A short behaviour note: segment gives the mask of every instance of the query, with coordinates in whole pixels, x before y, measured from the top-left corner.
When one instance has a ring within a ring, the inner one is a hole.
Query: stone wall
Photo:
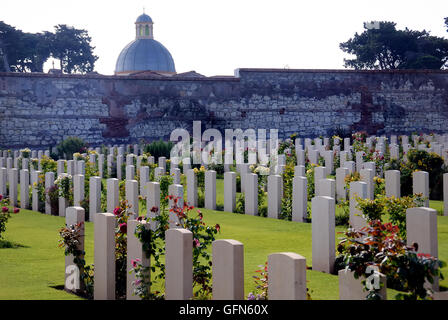
[[[372,134],[396,134],[417,132],[448,132],[448,71],[385,71],[238,69],[234,77],[126,77],[91,75],[59,75],[0,73],[0,148],[18,148],[28,146],[33,148],[53,146],[67,136],[78,136],[86,140],[93,146],[102,144],[133,143],[142,139],[149,141],[161,138],[167,139],[174,128],[185,128],[191,131],[193,120],[202,120],[202,130],[213,127],[222,130],[229,128],[279,129],[279,135],[283,138],[296,132],[303,137],[328,135],[341,131],[365,130]]]

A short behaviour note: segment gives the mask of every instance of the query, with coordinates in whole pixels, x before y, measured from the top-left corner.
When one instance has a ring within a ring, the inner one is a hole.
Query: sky
[[[177,73],[195,71],[207,76],[222,75],[233,75],[236,68],[339,69],[343,69],[343,59],[349,57],[339,49],[339,43],[346,41],[356,33],[363,32],[363,21],[395,21],[398,29],[428,30],[433,35],[448,38],[444,20],[448,15],[448,0],[307,0],[278,0],[274,1],[256,0],[120,0],[79,0],[75,1],[47,0],[0,0],[0,20],[25,32],[53,31],[56,24],[66,24],[79,29],[86,29],[91,37],[95,53],[99,58],[95,65],[95,71],[107,75],[113,75],[116,60],[121,50],[135,38],[135,19],[144,11],[154,20],[154,38],[165,46],[173,56]],[[44,71],[51,66],[47,62]]]

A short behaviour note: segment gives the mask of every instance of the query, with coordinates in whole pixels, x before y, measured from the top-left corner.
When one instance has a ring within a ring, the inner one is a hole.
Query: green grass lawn
[[[5,238],[18,246],[14,248],[0,248],[0,299],[80,299],[75,296],[55,288],[64,284],[64,253],[62,248],[58,248],[59,230],[65,223],[64,218],[56,216],[51,216],[22,209],[18,215],[14,215],[8,222]],[[277,252],[295,252],[307,258],[308,267],[312,264],[311,224],[301,223],[208,210],[203,209],[204,219],[207,224],[214,225],[218,222],[221,226],[221,232],[216,238],[221,239],[234,239],[244,243],[245,275],[245,295],[254,290],[253,276],[256,269],[266,261],[269,254]],[[307,270],[308,285],[313,299],[338,299],[338,276]],[[438,216],[439,257],[443,260],[448,262],[448,217]],[[93,223],[86,222],[86,260],[88,264],[93,263]],[[431,201],[431,207],[440,210],[443,205],[441,201]],[[217,198],[222,199],[222,187],[218,184]],[[442,280],[441,285],[448,288],[448,280]],[[393,298],[394,294],[393,290],[388,290],[389,298]],[[443,272],[448,275],[448,268],[443,268]],[[343,231],[343,227],[337,227],[337,231]]]

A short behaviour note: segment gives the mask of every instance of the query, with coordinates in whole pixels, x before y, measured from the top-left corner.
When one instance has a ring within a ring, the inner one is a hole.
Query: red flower
[[[137,262],[140,262],[140,259],[136,258],[135,260],[131,260],[131,261],[133,268],[136,268],[137,266]]]
[[[2,207],[2,212],[4,212],[4,213],[9,211],[9,208],[7,207]]]
[[[123,223],[119,225],[119,228],[120,232],[126,234],[127,232],[127,224],[125,223]]]
[[[199,247],[200,245],[200,244],[199,240],[195,238],[193,241],[193,247]]]
[[[18,208],[14,208],[13,213],[14,211],[14,215],[15,214],[19,213],[20,209]]]
[[[154,213],[158,212],[159,208],[156,206],[154,206],[149,210]]]
[[[143,216],[139,216],[138,218],[137,216],[137,221],[142,221],[143,220]]]
[[[116,207],[113,212],[115,216],[117,216],[121,214],[121,208],[120,207]]]
[[[3,195],[0,194],[0,200],[4,199],[3,198]]]

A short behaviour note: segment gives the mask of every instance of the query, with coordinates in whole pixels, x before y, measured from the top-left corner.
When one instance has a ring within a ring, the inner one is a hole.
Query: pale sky
[[[178,73],[194,70],[205,75],[233,75],[235,68],[342,69],[345,55],[339,48],[340,43],[363,31],[363,21],[395,21],[399,29],[406,27],[416,30],[426,29],[433,35],[448,38],[443,18],[448,16],[448,0],[311,0],[307,1],[279,0],[274,1],[256,0],[119,0],[100,1],[96,0],[59,1],[53,0],[0,0],[0,20],[26,32],[54,31],[55,24],[65,24],[87,30],[95,47],[95,53],[99,58],[95,65],[95,71],[107,75],[113,74],[116,60],[121,50],[135,38],[135,21],[144,9],[154,22],[154,38],[162,43],[172,54]]]

